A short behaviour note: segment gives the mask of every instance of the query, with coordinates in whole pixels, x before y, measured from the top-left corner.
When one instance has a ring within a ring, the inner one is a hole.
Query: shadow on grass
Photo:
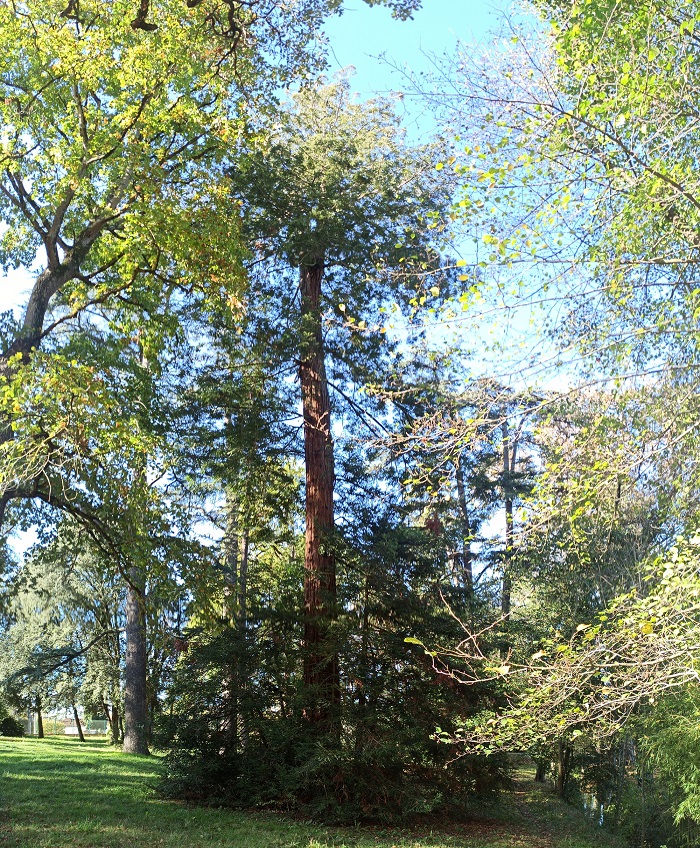
[[[272,816],[247,814],[229,810],[192,807],[159,799],[153,791],[162,767],[158,758],[125,755],[104,743],[92,740],[83,744],[74,739],[12,740],[0,737],[0,847],[9,848],[318,848],[349,846],[383,848],[377,842],[330,833],[321,828]],[[4,831],[2,813],[6,815]],[[432,841],[435,848],[443,844]]]

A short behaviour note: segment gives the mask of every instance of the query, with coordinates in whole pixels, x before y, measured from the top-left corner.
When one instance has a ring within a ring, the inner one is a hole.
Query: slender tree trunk
[[[461,456],[457,462],[456,473],[457,490],[459,506],[462,542],[461,560],[462,572],[462,578],[470,598],[473,597],[473,560],[471,546],[471,539],[472,531],[466,494],[466,486],[464,480],[464,471]]]
[[[226,527],[222,545],[224,577],[224,591],[223,614],[224,618],[231,626],[235,626],[238,577],[238,561],[239,549],[238,526],[238,506],[231,492],[227,490],[225,495]]]
[[[240,565],[238,583],[238,625],[244,638],[247,628],[247,581],[249,558],[249,554],[250,536],[247,522],[243,522],[247,525],[243,529],[240,539]]]
[[[120,713],[119,706],[121,690],[119,684],[122,662],[122,643],[119,633],[121,629],[120,615],[117,609],[113,609],[106,604],[105,609],[105,627],[113,630],[115,635],[107,641],[109,652],[111,685],[108,693],[108,697],[111,709],[104,703],[104,710],[108,721],[112,745],[121,745],[123,734],[120,724]]]
[[[640,832],[639,836],[640,838],[639,845],[646,846],[649,844],[646,838],[647,826],[647,820],[649,812],[647,808],[646,785],[646,772],[643,762],[639,764],[637,772],[637,781],[640,788],[641,800]]]
[[[517,441],[510,439],[508,423],[506,419],[502,424],[503,442],[503,478],[505,513],[505,548],[503,568],[501,607],[504,620],[509,620],[511,612],[512,579],[511,568],[514,549],[514,520],[513,475],[515,471],[517,448]]]
[[[85,741],[82,727],[74,698],[75,687],[74,668],[72,660],[69,664],[69,671],[73,692],[71,699],[71,704],[74,718],[78,732],[79,738],[81,742]]]
[[[38,738],[43,739],[44,737],[44,732],[42,712],[42,705],[41,700],[39,696],[37,696],[35,702],[35,708],[37,716],[37,724]]]
[[[304,591],[305,618],[304,625],[304,678],[309,700],[303,714],[321,732],[334,733],[338,728],[338,708],[340,700],[339,670],[337,650],[332,638],[332,624],[335,617],[336,595],[336,562],[331,548],[334,523],[333,493],[334,489],[334,464],[330,401],[325,369],[321,314],[321,288],[324,268],[320,261],[300,269],[302,329],[302,349],[299,369],[303,410],[306,482],[306,525]]]
[[[72,707],[74,718],[78,732],[80,742],[85,742],[84,734],[76,705],[72,702]]]
[[[143,578],[140,569],[135,566],[130,569],[130,584],[127,589],[126,608],[126,649],[124,703],[124,717],[125,727],[123,749],[124,753],[144,755],[149,754],[147,741],[148,737],[147,681],[147,672],[146,625]]]
[[[118,745],[121,742],[123,735],[120,713],[116,702],[112,702],[111,714],[108,713],[108,718],[110,725],[110,730],[112,738],[112,744]]]
[[[112,738],[112,744],[117,744],[119,728],[118,723],[118,717],[116,723],[114,719],[116,707],[113,705],[111,711],[106,702],[103,702],[103,708],[109,727],[109,731]]]
[[[571,748],[560,739],[558,743],[557,758],[556,793],[559,797],[563,798],[565,794],[569,777],[569,772],[571,761]]]
[[[242,648],[239,659],[238,680],[238,695],[239,699],[246,686],[246,676],[249,664],[248,659],[247,641],[248,637],[247,628],[247,581],[249,558],[249,532],[247,519],[244,517],[244,527],[240,539],[240,562],[238,588],[238,625]],[[249,749],[249,724],[246,713],[242,711],[240,715],[241,737],[241,747],[244,752]]]
[[[356,752],[364,750],[367,727],[367,685],[369,673],[369,608],[370,586],[369,574],[365,578],[363,597],[363,606],[359,671],[358,693],[357,697],[358,709],[358,714],[355,747]]]
[[[239,512],[238,505],[231,491],[227,490],[225,495],[226,525],[222,548],[224,572],[223,618],[232,629],[237,627],[237,591],[239,575]],[[223,720],[223,728],[232,748],[237,747],[238,735],[239,701],[239,655],[237,649],[225,673],[226,679],[223,685],[223,702],[228,705],[227,713]]]

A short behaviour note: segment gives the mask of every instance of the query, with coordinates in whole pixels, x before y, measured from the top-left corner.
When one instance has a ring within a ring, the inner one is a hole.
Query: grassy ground
[[[324,828],[271,814],[253,814],[227,810],[196,808],[158,799],[153,791],[160,767],[157,759],[121,755],[100,741],[90,740],[84,744],[69,738],[16,740],[0,737],[0,848],[595,848],[618,848],[617,844],[590,826],[577,812],[557,802],[547,791],[521,780],[515,793],[503,795],[499,804],[479,809],[471,823],[404,831],[367,828],[349,829]]]

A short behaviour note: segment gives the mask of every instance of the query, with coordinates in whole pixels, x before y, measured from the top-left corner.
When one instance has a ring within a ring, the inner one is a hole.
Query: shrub
[[[22,724],[15,718],[11,716],[7,716],[0,721],[0,735],[8,737],[22,737],[24,734],[24,729]]]
[[[245,807],[263,807],[293,811],[328,823],[349,824],[360,822],[398,824],[427,815],[457,815],[468,797],[503,786],[505,765],[501,758],[464,757],[446,767],[454,752],[430,737],[438,716],[425,694],[413,704],[385,699],[375,707],[343,703],[343,729],[338,738],[320,735],[304,720],[298,698],[304,698],[300,687],[288,694],[284,710],[274,708],[270,673],[240,674],[246,685],[235,685],[230,668],[235,658],[242,660],[240,643],[234,633],[223,633],[214,639],[192,640],[187,655],[180,664],[169,707],[156,723],[156,745],[169,751],[161,790],[164,795],[201,803]],[[257,668],[266,669],[265,657],[257,656]],[[436,686],[429,686],[429,693],[435,698]]]

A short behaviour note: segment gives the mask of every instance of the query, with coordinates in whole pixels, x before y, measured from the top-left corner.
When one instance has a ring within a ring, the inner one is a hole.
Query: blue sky
[[[382,7],[370,7],[362,0],[347,0],[347,12],[328,22],[325,28],[330,42],[330,73],[335,72],[351,64],[357,69],[351,83],[361,98],[402,90],[406,82],[396,67],[405,67],[417,74],[431,71],[431,57],[452,56],[458,43],[488,45],[498,40],[496,35],[507,16],[523,23],[528,13],[511,0],[423,0],[423,7],[409,22],[393,21],[390,11]],[[500,354],[498,376],[507,382],[525,360],[524,353],[534,345],[542,352],[541,341],[531,323],[534,315],[526,304],[519,312],[507,315],[494,304],[485,304],[486,314],[475,310],[444,327],[445,338],[452,332],[470,338],[477,350],[482,345],[485,352],[496,340],[508,343],[510,354]],[[412,141],[424,140],[439,128],[426,105],[407,97],[399,110],[405,110],[404,125]],[[461,247],[463,258],[473,259],[471,242],[467,241]],[[489,362],[486,366],[493,375],[493,364]],[[479,365],[474,361],[472,368],[484,367]],[[517,345],[522,342],[525,347],[521,350]],[[454,249],[460,255],[460,245]]]
[[[490,30],[497,29],[499,17],[506,5],[506,0],[423,0],[423,7],[410,21],[396,21],[386,7],[370,7],[362,0],[347,0],[345,13],[328,21],[325,28],[330,44],[330,73],[351,65],[357,70],[352,85],[361,97],[368,97],[402,89],[402,77],[386,61],[418,71],[429,69],[430,62],[427,56],[453,52],[458,40],[469,43],[486,39]],[[0,283],[0,310],[14,308],[27,296],[33,276],[22,270],[7,275]],[[383,53],[387,61],[379,58]]]
[[[402,89],[401,75],[378,58],[382,53],[395,65],[406,66],[415,71],[428,69],[430,62],[426,55],[452,53],[458,41],[469,43],[486,39],[490,30],[495,30],[506,3],[496,0],[424,0],[422,9],[410,21],[399,21],[392,19],[390,11],[383,7],[369,7],[361,0],[348,0],[345,13],[328,22],[325,28],[330,40],[330,68],[333,72],[349,65],[355,66],[354,87],[362,97]]]

